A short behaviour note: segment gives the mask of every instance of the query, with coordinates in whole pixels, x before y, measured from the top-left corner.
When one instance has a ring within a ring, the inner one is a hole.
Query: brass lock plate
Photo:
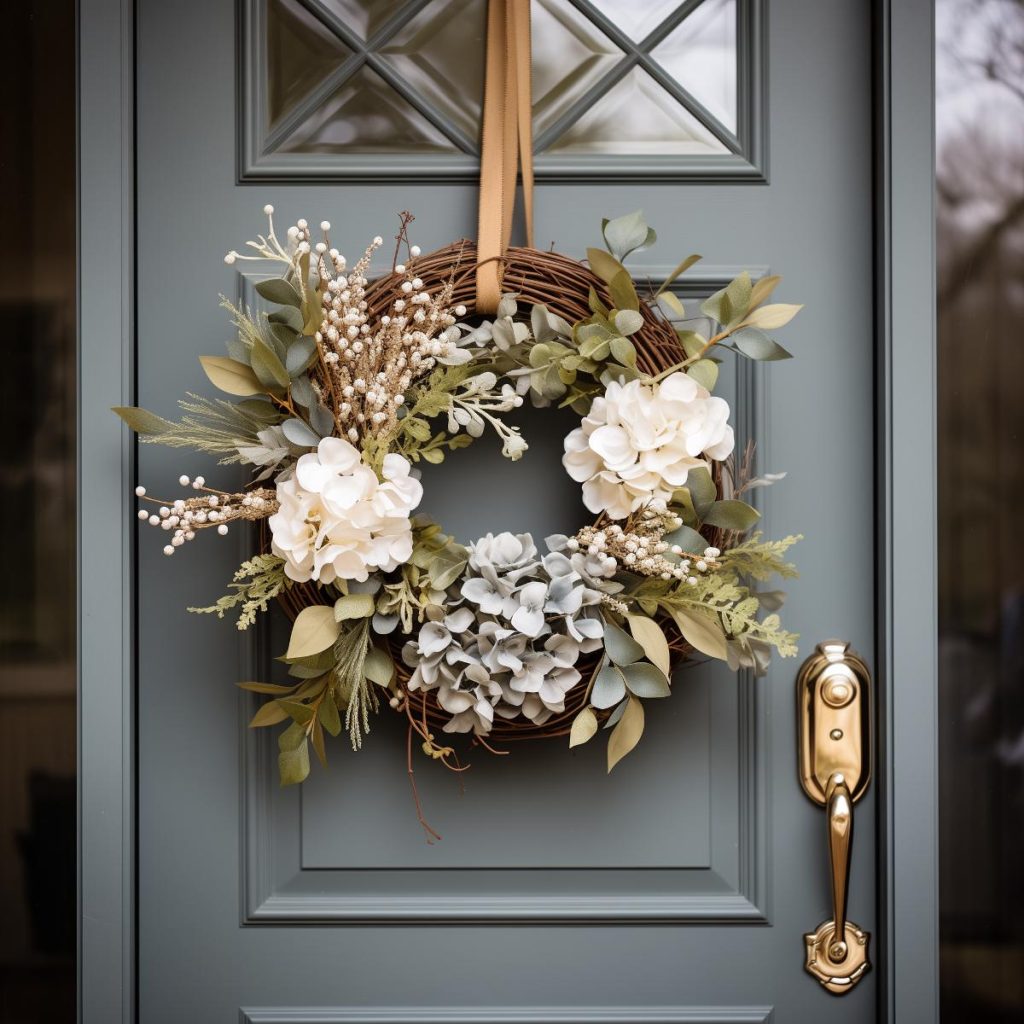
[[[870,673],[864,662],[842,641],[828,641],[818,645],[816,652],[806,660],[798,675],[797,688],[799,735],[799,776],[802,787],[809,798],[819,805],[825,806],[828,781],[838,774],[844,778],[855,803],[869,785],[872,756],[871,739]]]

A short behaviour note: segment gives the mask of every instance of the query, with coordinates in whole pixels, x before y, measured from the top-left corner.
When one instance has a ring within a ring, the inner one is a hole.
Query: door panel
[[[404,733],[382,716],[358,756],[334,743],[329,766],[299,790],[278,788],[272,738],[244,728],[253,705],[232,684],[259,671],[275,646],[272,627],[253,637],[183,611],[219,595],[242,553],[241,543],[214,542],[170,561],[152,543],[139,544],[139,990],[142,1021],[256,1021],[410,1020],[637,1021],[765,1020],[863,1022],[874,1019],[874,974],[841,1000],[828,995],[803,970],[802,936],[830,915],[824,813],[804,797],[797,781],[793,661],[778,663],[758,682],[706,665],[684,670],[670,699],[649,716],[646,742],[608,778],[597,747],[570,754],[558,741],[475,762],[459,781],[427,761],[415,767],[428,818],[445,839],[428,847],[415,819],[406,774]],[[841,635],[871,659],[873,636],[870,37],[867,5],[854,0],[813,3],[775,3],[765,21],[766,107],[751,110],[771,151],[769,184],[741,184],[726,174],[705,183],[543,183],[537,193],[537,240],[578,256],[595,241],[600,218],[643,206],[660,239],[642,272],[657,280],[690,250],[703,252],[707,269],[692,287],[709,291],[738,266],[786,275],[779,298],[809,304],[788,333],[797,360],[760,372],[727,363],[738,438],[757,437],[761,470],[789,472],[762,500],[768,533],[804,532],[787,612],[805,655],[819,639]],[[238,9],[228,0],[138,1],[138,403],[168,416],[180,394],[207,389],[196,356],[219,351],[227,327],[216,298],[249,287],[221,257],[251,235],[268,200],[285,219],[328,217],[349,250],[391,229],[395,210],[413,209],[415,239],[425,250],[475,232],[476,194],[472,182],[367,183],[300,179],[238,184],[246,83],[234,66]],[[550,533],[575,515],[554,444],[528,453],[510,499],[468,511],[466,498],[488,493],[484,462],[469,448],[429,478],[425,509],[466,537],[504,526]],[[875,932],[873,789],[857,804],[850,914],[865,930]],[[187,471],[231,484],[232,474],[174,451],[142,446],[138,477],[156,491]],[[561,437],[546,413],[525,428]]]

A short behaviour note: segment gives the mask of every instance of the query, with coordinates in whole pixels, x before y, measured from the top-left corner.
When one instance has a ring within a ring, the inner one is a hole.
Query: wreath
[[[208,530],[225,536],[235,523],[256,523],[253,555],[240,566],[226,596],[194,612],[237,615],[244,630],[276,599],[293,620],[284,660],[291,683],[243,682],[240,687],[269,697],[250,722],[256,728],[281,723],[279,765],[282,784],[299,783],[310,772],[310,748],[326,763],[325,734],[345,733],[358,750],[375,714],[387,707],[407,721],[410,776],[413,745],[454,770],[464,770],[457,737],[499,754],[513,741],[568,736],[569,747],[588,742],[606,726],[608,771],[638,744],[650,702],[670,697],[674,668],[701,655],[764,674],[772,651],[794,656],[797,636],[781,628],[779,592],[757,589],[769,577],[796,575],[784,554],[798,537],[769,542],[755,530],[759,514],[744,498],[782,475],[752,476],[750,447],[737,456],[727,401],[714,394],[721,354],[772,361],[790,355],[766,333],[784,325],[801,307],[768,302],[780,278],[740,275],[700,305],[700,316],[718,325],[715,333],[700,334],[670,286],[700,257],[689,256],[656,291],[635,282],[625,263],[657,239],[639,212],[602,222],[603,248],[588,249],[586,264],[554,252],[511,247],[502,258],[502,295],[490,319],[476,309],[478,252],[467,240],[424,256],[408,239],[411,215],[403,214],[389,273],[369,280],[379,236],[350,268],[322,225],[319,240],[301,219],[279,240],[268,205],[269,231],[225,260],[277,261],[284,272],[254,285],[264,309],[223,302],[237,330],[226,355],[200,357],[209,380],[228,398],[186,397],[177,422],[136,407],[114,410],[147,442],[192,449],[253,471],[246,488],[223,492],[199,476],[180,476],[186,496],[157,500],[140,485],[138,518],[167,534],[164,552],[170,556]],[[442,462],[470,444],[493,444],[507,460],[528,457],[527,442],[504,415],[524,404],[572,407],[581,422],[565,439],[563,463],[593,517],[569,537],[498,533],[464,544],[417,511],[424,497],[418,464]]]

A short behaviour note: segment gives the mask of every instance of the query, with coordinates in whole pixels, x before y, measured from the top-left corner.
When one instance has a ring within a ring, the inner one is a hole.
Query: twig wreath
[[[670,286],[700,258],[686,257],[657,291],[639,290],[624,262],[657,241],[639,211],[602,222],[603,248],[588,248],[586,262],[533,248],[529,4],[489,0],[478,238],[423,255],[408,239],[411,214],[403,213],[389,272],[370,281],[370,266],[384,239],[376,237],[352,267],[330,241],[325,220],[318,241],[302,218],[278,238],[268,204],[269,231],[224,259],[277,262],[284,270],[254,286],[271,311],[225,305],[237,330],[225,356],[200,357],[206,375],[229,399],[188,395],[177,423],[136,407],[114,410],[147,442],[189,448],[253,471],[244,490],[227,492],[182,474],[188,497],[154,499],[141,485],[139,519],[167,533],[167,556],[209,529],[224,536],[235,521],[258,523],[253,555],[238,568],[228,594],[200,613],[237,613],[243,631],[276,599],[293,621],[284,661],[292,684],[247,681],[238,685],[270,698],[251,719],[253,728],[287,723],[278,738],[281,783],[301,783],[310,771],[309,747],[326,763],[325,735],[345,731],[356,750],[384,704],[406,720],[408,769],[419,819],[429,839],[439,838],[423,817],[414,781],[413,745],[454,771],[463,771],[453,735],[498,754],[513,741],[567,736],[571,748],[608,729],[608,771],[636,746],[644,730],[645,702],[670,696],[673,669],[697,653],[764,674],[772,651],[794,656],[797,636],[782,629],[778,611],[783,594],[756,588],[771,577],[796,575],[784,554],[799,537],[767,542],[754,529],[760,515],[743,497],[782,475],[752,476],[750,447],[737,459],[727,401],[714,394],[721,350],[756,360],[789,358],[768,333],[785,325],[801,307],[768,302],[780,278],[740,275],[699,307],[718,333],[700,334]],[[440,462],[493,433],[505,459],[522,459],[528,444],[503,415],[528,401],[535,407],[568,406],[582,418],[565,439],[563,464],[594,518],[568,537],[497,533],[464,544],[416,512],[424,495],[417,464]],[[528,245],[508,247],[520,163]]]
[[[477,263],[473,243],[463,242],[424,256],[407,241],[408,215],[403,215],[391,271],[373,282],[366,278],[379,236],[350,269],[326,234],[317,243],[302,219],[279,241],[268,205],[269,229],[243,258],[283,263],[283,274],[255,285],[271,313],[224,303],[238,332],[224,356],[201,357],[208,379],[231,399],[187,396],[177,423],[136,407],[115,410],[143,441],[193,449],[254,470],[249,487],[229,493],[183,474],[189,497],[155,499],[139,486],[140,519],[166,532],[168,556],[207,529],[223,535],[239,520],[261,523],[263,547],[239,567],[228,594],[199,612],[237,612],[243,630],[277,598],[294,621],[284,660],[294,683],[242,682],[241,687],[270,697],[250,723],[257,728],[288,722],[279,737],[281,782],[300,783],[310,771],[309,746],[326,762],[324,733],[346,732],[357,750],[382,703],[407,719],[409,735],[429,757],[461,770],[452,734],[469,733],[478,746],[501,753],[510,741],[568,735],[570,747],[590,741],[602,724],[609,728],[608,771],[641,739],[646,702],[670,696],[672,669],[694,652],[763,674],[773,648],[784,656],[796,654],[796,636],[780,627],[780,592],[755,589],[770,577],[796,575],[783,556],[798,537],[768,542],[752,529],[760,516],[742,497],[779,476],[752,477],[750,451],[737,459],[727,402],[713,394],[721,349],[754,360],[789,356],[766,332],[786,324],[800,306],[767,303],[779,279],[740,276],[702,303],[700,313],[720,326],[709,338],[686,327],[686,311],[669,286],[699,258],[689,256],[651,298],[642,297],[623,262],[656,239],[638,212],[603,222],[604,248],[587,250],[588,266],[552,251],[508,249],[503,293],[493,320],[471,312]],[[506,459],[523,458],[528,445],[502,415],[524,403],[570,406],[582,419],[565,439],[564,468],[582,487],[584,505],[596,517],[571,536],[487,535],[465,545],[416,512],[423,495],[416,464],[437,463],[494,433]]]

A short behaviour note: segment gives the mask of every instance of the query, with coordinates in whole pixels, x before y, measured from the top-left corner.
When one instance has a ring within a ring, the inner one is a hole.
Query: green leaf
[[[603,709],[611,707],[620,701],[626,693],[624,678],[620,670],[611,664],[607,664],[597,673],[591,693],[591,702],[595,708]]]
[[[623,260],[633,251],[653,245],[657,237],[655,231],[648,226],[643,217],[642,211],[638,210],[631,213],[602,222],[602,233],[609,250],[618,260]]]
[[[304,726],[298,722],[293,721],[289,726],[278,735],[277,742],[280,751],[293,750],[297,748],[304,740],[306,736],[306,731]]]
[[[174,424],[149,411],[138,407],[113,407],[113,411],[133,430],[139,434],[150,435],[162,433]]]
[[[588,264],[595,275],[608,283],[620,272],[628,273],[620,262],[607,252],[596,248],[588,248],[586,252]]]
[[[699,359],[687,368],[686,373],[709,391],[713,391],[717,381],[719,372],[718,365],[710,359]]]
[[[306,725],[313,717],[315,713],[315,709],[308,704],[295,700],[286,699],[277,699],[278,706],[283,710],[299,725]]]
[[[255,290],[262,298],[280,305],[291,306],[299,310],[302,304],[300,295],[293,286],[282,278],[272,278],[255,283]]]
[[[635,367],[637,362],[637,353],[633,344],[627,338],[613,338],[610,342],[610,353],[616,361],[625,366]]]
[[[387,651],[377,647],[371,647],[367,653],[364,665],[364,673],[371,682],[384,687],[388,687],[393,679],[395,671],[394,663],[390,655]]]
[[[266,389],[251,368],[245,364],[227,357],[213,356],[201,356],[200,361],[207,376],[218,389],[234,396],[245,397],[264,393]]]
[[[287,350],[285,361],[286,370],[291,378],[299,377],[314,362],[317,353],[315,341],[310,337],[301,337],[292,343]]]
[[[375,601],[373,595],[366,593],[352,593],[338,598],[334,605],[334,619],[339,622],[352,619],[367,618],[373,615],[375,610]]]
[[[614,316],[614,324],[617,331],[624,336],[628,336],[637,332],[644,326],[644,318],[637,310],[629,309],[619,309]]]
[[[299,447],[317,448],[320,438],[303,420],[293,417],[284,420],[281,426],[284,434],[288,441]]]
[[[708,339],[698,332],[677,329],[676,332],[678,338],[688,359],[699,355],[707,346]]]
[[[644,712],[642,703],[631,695],[619,722],[613,731],[609,739],[607,755],[608,770],[609,774],[617,763],[635,747],[641,738],[644,728]]]
[[[703,465],[689,470],[686,480],[686,489],[689,491],[697,517],[702,521],[717,497],[717,490],[709,469]]]
[[[639,311],[640,305],[634,284],[628,271],[623,269],[613,277],[609,283],[609,290],[615,307],[620,310],[630,310]]]
[[[588,306],[593,313],[606,317],[609,315],[609,310],[600,299],[594,287],[590,286],[588,298]],[[598,253],[601,250],[593,250]]]
[[[337,705],[332,694],[326,694],[319,704],[317,714],[321,724],[331,736],[338,736],[341,730],[341,721]]]
[[[618,666],[628,665],[641,659],[644,655],[644,648],[624,631],[612,622],[606,620],[604,630],[604,643],[605,649],[613,662]]]
[[[574,719],[571,727],[569,743],[570,748],[585,744],[594,736],[598,729],[598,722],[593,710],[590,706],[586,706]]]
[[[294,685],[290,686],[259,682],[242,682],[235,684],[241,689],[248,691],[262,694],[279,695],[291,693],[295,689]]]
[[[750,304],[750,308],[755,308],[771,296],[775,288],[782,279],[780,275],[770,275],[759,279],[753,284]]]
[[[700,307],[704,314],[725,327],[740,321],[746,313],[750,305],[752,289],[750,276],[745,270],[728,285],[708,298]]]
[[[717,614],[703,609],[692,608],[673,608],[672,615],[682,634],[689,644],[702,653],[714,658],[725,660],[727,656],[727,647],[726,638]]]
[[[732,334],[731,338],[737,350],[749,358],[757,360],[774,361],[792,358],[790,353],[766,334],[759,327],[745,327]]]
[[[804,306],[797,304],[784,304],[780,303],[762,306],[750,312],[744,321],[744,326],[752,326],[765,330],[772,330],[780,328],[790,322]]]
[[[275,324],[282,324],[290,328],[297,333],[301,333],[304,326],[304,320],[300,310],[290,305],[286,305],[279,309],[269,314],[267,318],[270,323]]]
[[[671,545],[679,545],[685,552],[701,554],[708,546],[708,542],[700,533],[688,526],[684,525],[671,533],[664,536],[663,540]]]
[[[641,645],[648,660],[656,666],[667,676],[670,671],[670,652],[668,643],[663,630],[657,622],[651,618],[634,614],[627,614],[627,620],[633,637]]]
[[[313,605],[302,609],[294,622],[286,655],[289,660],[317,655],[331,647],[339,635],[340,627],[335,618],[334,609],[331,605]]]
[[[278,765],[281,785],[284,786],[301,783],[308,777],[310,766],[308,750],[308,743],[304,741],[297,748],[280,752],[278,758]]]
[[[611,730],[617,725],[627,707],[629,698],[625,693],[623,700],[612,711],[602,727],[606,730]]]
[[[669,696],[671,692],[667,676],[661,669],[647,662],[640,662],[627,666],[622,670],[628,688],[633,695],[643,698],[661,698]]]
[[[249,728],[255,728],[268,726],[280,723],[285,720],[288,716],[286,711],[280,707],[277,701],[268,701],[259,708],[249,723]]]
[[[687,270],[702,258],[699,254],[691,254],[680,263],[665,280],[656,294],[660,296],[664,294],[668,294],[667,289]]]
[[[276,353],[272,350],[262,338],[257,338],[253,344],[251,352],[252,369],[259,381],[264,387],[259,390],[283,390],[288,387],[290,380],[288,372]]]
[[[675,317],[681,319],[685,317],[685,309],[683,303],[675,293],[670,291],[658,293],[657,300],[670,317]]]
[[[760,513],[750,505],[737,499],[725,499],[714,503],[704,517],[704,523],[725,529],[734,530],[744,532],[750,529],[760,518]]]

